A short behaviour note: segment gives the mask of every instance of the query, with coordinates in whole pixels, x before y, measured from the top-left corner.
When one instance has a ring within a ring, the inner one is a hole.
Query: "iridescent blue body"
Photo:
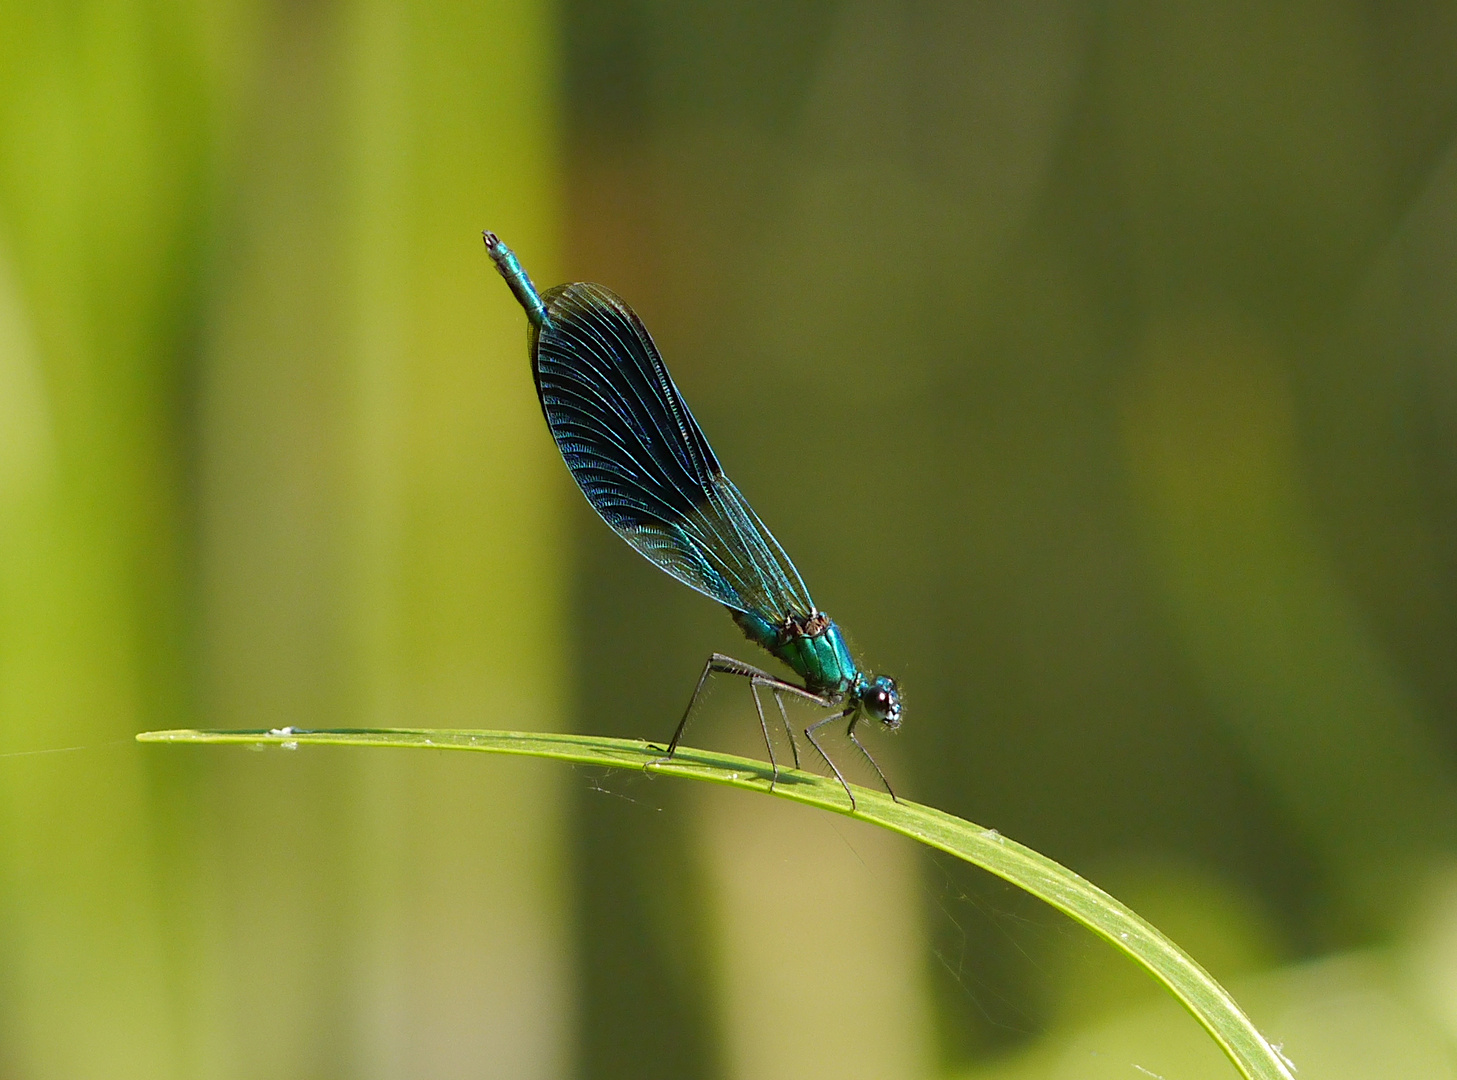
[[[870,717],[893,731],[901,721],[899,689],[891,678],[862,673],[836,624],[816,608],[789,557],[725,474],[640,319],[625,302],[598,284],[570,283],[538,293],[514,254],[490,232],[483,234],[489,255],[528,316],[528,341],[534,380],[546,422],[568,467],[590,504],[614,531],[660,569],[725,606],[746,637],[780,659],[804,681],[799,686],[720,653],[711,656],[666,752],[672,757],[709,674],[721,672],[748,678],[777,781],[779,772],[758,692],[762,687],[774,693],[798,767],[800,754],[780,695],[796,695],[838,712],[803,730],[856,803],[844,776],[816,741],[814,731],[837,718],[848,720],[846,735],[862,751],[894,798],[888,782],[855,733],[859,720]]]

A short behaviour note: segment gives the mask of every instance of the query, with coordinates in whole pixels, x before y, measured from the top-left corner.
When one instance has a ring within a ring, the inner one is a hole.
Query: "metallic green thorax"
[[[818,612],[806,617],[788,616],[781,625],[775,626],[756,613],[731,610],[731,614],[748,639],[763,647],[785,663],[804,679],[807,688],[817,693],[844,694],[858,681],[859,671],[837,626],[828,616]]]

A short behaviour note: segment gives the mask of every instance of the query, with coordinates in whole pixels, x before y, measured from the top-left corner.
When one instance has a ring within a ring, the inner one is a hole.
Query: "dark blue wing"
[[[532,333],[533,372],[546,421],[568,467],[594,509],[629,544],[673,577],[733,609],[756,612],[776,623],[789,614],[807,616],[815,610],[803,582],[781,547],[722,471],[716,457],[674,383],[645,327],[629,306],[609,290],[591,283],[575,283],[550,289],[543,295],[549,322]]]

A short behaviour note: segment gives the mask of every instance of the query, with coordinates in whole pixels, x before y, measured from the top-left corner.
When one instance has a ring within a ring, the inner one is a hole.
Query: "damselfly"
[[[604,287],[589,283],[562,284],[539,294],[512,251],[490,232],[483,234],[488,253],[528,316],[528,342],[534,380],[546,422],[568,468],[593,508],[620,537],[665,572],[725,606],[746,637],[786,663],[804,682],[798,685],[724,654],[714,653],[707,661],[688,706],[665,752],[673,757],[709,675],[717,671],[748,679],[777,784],[779,770],[758,690],[772,691],[798,768],[800,751],[781,696],[787,692],[835,712],[803,729],[806,737],[843,785],[854,809],[856,800],[842,772],[816,739],[816,731],[837,719],[848,720],[846,734],[873,767],[893,799],[895,794],[877,763],[857,737],[857,724],[867,717],[894,731],[901,722],[901,699],[894,679],[862,673],[835,622],[816,608],[791,560],[724,472],[640,319],[626,303]]]

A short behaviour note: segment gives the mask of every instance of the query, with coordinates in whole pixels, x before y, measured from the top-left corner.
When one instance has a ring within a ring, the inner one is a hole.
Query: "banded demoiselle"
[[[799,769],[799,749],[781,694],[789,693],[835,712],[802,730],[842,784],[854,810],[855,798],[841,771],[814,736],[821,727],[838,719],[848,721],[846,734],[871,765],[894,800],[895,792],[855,731],[866,717],[893,731],[901,722],[901,696],[893,678],[866,674],[857,666],[837,625],[816,607],[789,557],[724,472],[641,320],[623,300],[599,284],[562,284],[539,294],[514,253],[491,232],[482,233],[488,253],[528,317],[528,346],[536,388],[547,425],[571,473],[592,507],[621,538],[666,573],[725,606],[746,637],[785,663],[804,681],[799,685],[724,654],[712,653],[665,753],[672,759],[709,676],[716,672],[747,678],[772,766],[771,790],[780,777],[759,690],[772,691]]]

